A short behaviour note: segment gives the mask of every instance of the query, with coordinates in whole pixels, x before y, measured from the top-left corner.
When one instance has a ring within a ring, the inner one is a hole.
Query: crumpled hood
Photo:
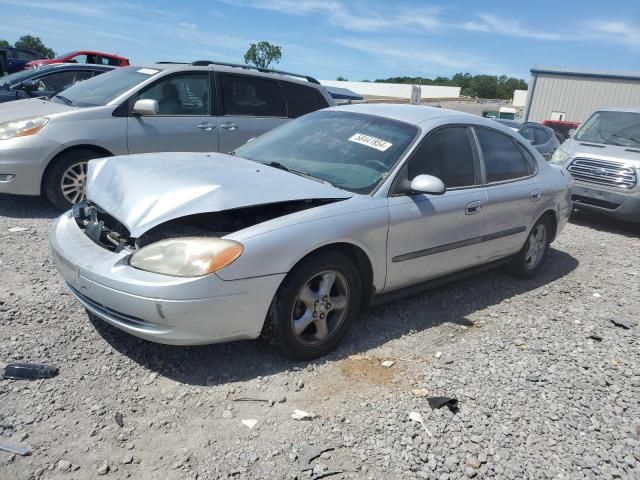
[[[46,116],[75,110],[75,108],[62,104],[40,99],[23,99],[4,103],[0,108],[0,124],[11,121],[35,117]]]
[[[230,155],[214,153],[195,153],[170,152],[133,155],[92,160],[89,164],[87,184],[87,198],[124,225],[135,239],[157,225],[173,219],[193,214],[214,212],[250,206],[295,200],[350,198],[352,193],[295,174]]]
[[[640,148],[611,145],[607,145],[571,139],[565,142],[560,148],[568,153],[569,158],[590,158],[614,161],[623,163],[631,167],[640,168]]]

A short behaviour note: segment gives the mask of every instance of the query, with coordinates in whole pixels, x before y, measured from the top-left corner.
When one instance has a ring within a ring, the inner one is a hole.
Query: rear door
[[[205,70],[165,76],[147,87],[130,101],[131,108],[137,99],[152,99],[158,101],[159,111],[158,115],[138,116],[130,115],[128,119],[128,148],[130,153],[177,151],[207,152],[218,151],[218,127],[216,117],[212,115],[212,107],[211,74]]]
[[[429,134],[414,151],[399,179],[405,178],[410,181],[418,175],[427,174],[441,178],[448,190],[442,195],[416,194],[392,195],[389,201],[390,224],[388,236],[388,274],[386,288],[394,289],[413,284],[483,263],[486,259],[482,240],[487,194],[481,183],[479,160],[471,130],[463,125],[442,127]]]
[[[223,153],[231,152],[248,141],[286,122],[287,116],[286,101],[278,80],[249,75],[219,72],[217,76],[219,111],[218,123],[219,127],[219,151]]]
[[[523,245],[529,230],[537,218],[539,202],[544,194],[537,185],[536,175],[537,171],[537,163],[531,154],[511,136],[486,127],[474,127],[484,168],[487,198],[484,235],[490,254],[491,261],[517,252]]]

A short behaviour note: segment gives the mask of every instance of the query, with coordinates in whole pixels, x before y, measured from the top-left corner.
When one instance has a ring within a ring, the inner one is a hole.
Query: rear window
[[[327,101],[322,95],[318,89],[308,86],[283,81],[281,84],[285,97],[287,105],[288,115],[291,118],[296,118],[311,112],[325,108],[329,106]]]
[[[477,133],[483,155],[486,173],[488,182],[491,183],[512,180],[529,176],[532,172],[527,161],[513,139],[506,135],[495,131],[484,128],[477,128]]]
[[[221,74],[220,78],[223,100],[224,115],[252,116],[261,117],[287,117],[285,100],[278,81],[241,75],[229,75]]]

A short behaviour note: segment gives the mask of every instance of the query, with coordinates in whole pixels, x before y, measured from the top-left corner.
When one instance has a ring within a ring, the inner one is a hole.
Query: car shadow
[[[591,228],[603,232],[619,234],[629,237],[636,238],[640,237],[640,223],[635,223],[627,222],[603,215],[587,211],[575,209],[570,218],[570,222],[574,224]]]
[[[12,195],[0,194],[0,216],[12,218],[33,219],[37,218],[50,219],[55,218],[63,213],[47,202],[43,197],[32,196]]]
[[[474,325],[466,318],[472,313],[500,303],[505,300],[538,288],[561,278],[577,268],[579,262],[569,254],[551,248],[543,268],[535,278],[527,281],[517,281],[500,270],[487,271],[426,292],[372,308],[357,321],[350,333],[337,350],[326,356],[310,362],[317,365],[342,359],[356,353],[380,346],[411,332],[422,331],[446,323],[469,326]],[[196,385],[214,385],[240,381],[306,367],[307,362],[298,362],[287,359],[263,341],[245,341],[193,347],[180,347],[157,344],[136,338],[117,329],[94,317],[90,318],[97,331],[114,349],[148,369],[181,383]]]

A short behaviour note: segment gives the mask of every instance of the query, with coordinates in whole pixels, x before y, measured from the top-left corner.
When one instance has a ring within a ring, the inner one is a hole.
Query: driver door
[[[481,182],[479,158],[470,129],[462,125],[442,127],[429,134],[416,149],[400,174],[409,181],[421,174],[433,175],[441,179],[447,188],[445,194],[439,195],[398,192],[389,199],[390,226],[388,236],[388,274],[385,289],[395,289],[414,284],[483,263],[488,256],[482,241],[487,193]]]

